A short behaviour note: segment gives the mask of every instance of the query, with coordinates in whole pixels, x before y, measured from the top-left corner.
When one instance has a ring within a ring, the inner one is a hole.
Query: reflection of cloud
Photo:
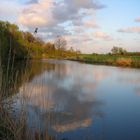
[[[44,110],[48,109],[47,110],[52,108],[54,104],[54,102],[50,93],[48,92],[49,88],[50,87],[45,86],[43,86],[36,84],[29,84],[31,83],[27,84],[20,88],[20,92],[19,90],[20,93],[19,98],[20,96],[22,100],[22,97],[26,103],[27,101],[27,103],[32,105],[33,106],[38,106],[42,109],[46,109]],[[51,91],[53,92],[53,87]]]
[[[140,96],[140,88],[135,88],[135,91],[138,96]]]
[[[63,132],[72,130],[83,127],[88,127],[92,122],[91,118],[87,118],[89,119],[86,119],[82,121],[71,122],[67,124],[68,123],[64,124],[57,124],[53,126],[53,129],[58,132]]]
[[[106,76],[100,68],[96,70],[90,68],[90,64],[86,66],[81,64],[67,61],[53,61],[48,64],[48,70],[46,65],[44,66],[45,70],[41,75],[35,77],[30,82],[23,85],[20,89],[18,96],[24,102],[26,106],[25,110],[27,111],[28,116],[28,120],[33,119],[29,116],[34,116],[34,118],[39,118],[39,121],[36,121],[36,124],[44,125],[45,123],[50,122],[50,127],[59,132],[63,132],[82,127],[86,127],[90,125],[94,116],[101,116],[102,113],[99,108],[102,103],[96,99],[96,95],[95,95],[98,82],[102,80]],[[47,116],[51,116],[51,123]],[[51,69],[50,65],[54,65],[53,69]],[[44,129],[49,126],[44,126]]]
[[[120,68],[119,75],[118,77],[117,75],[117,78],[118,82],[127,86],[127,88],[131,88],[130,87],[133,89],[133,93],[137,95],[140,95],[140,87],[139,89],[140,85],[140,78],[139,69],[130,69],[132,70],[128,69]]]
[[[122,82],[123,82],[127,83],[125,82],[130,83],[140,84],[140,80],[137,76],[137,78],[129,78],[125,77],[127,78],[120,78],[121,83]]]
[[[104,67],[104,70],[100,68],[95,68],[97,69],[93,71],[93,75],[95,79],[95,81],[101,82],[99,81],[101,81],[106,77],[109,75],[111,75],[110,71],[105,69]]]
[[[119,81],[125,83],[134,84],[140,86],[140,79],[139,70],[132,69],[131,71],[128,69],[121,69],[120,73],[121,71],[121,73],[119,77],[118,78]]]

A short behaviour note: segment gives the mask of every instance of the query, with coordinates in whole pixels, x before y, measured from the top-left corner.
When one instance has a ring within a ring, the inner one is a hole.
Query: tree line
[[[76,56],[81,52],[73,50],[73,48],[67,49],[66,47],[67,43],[65,39],[61,36],[57,36],[57,37],[54,42],[45,42],[41,39],[34,36],[32,33],[28,32],[20,31],[18,26],[14,24],[8,23],[10,22],[0,21],[0,54],[2,62],[5,61],[9,61],[17,59],[37,58],[63,58]]]

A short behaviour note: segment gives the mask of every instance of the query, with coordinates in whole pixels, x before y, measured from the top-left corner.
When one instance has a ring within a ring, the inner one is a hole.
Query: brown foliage
[[[120,66],[131,66],[132,62],[132,59],[130,58],[119,58],[116,60],[116,64]]]

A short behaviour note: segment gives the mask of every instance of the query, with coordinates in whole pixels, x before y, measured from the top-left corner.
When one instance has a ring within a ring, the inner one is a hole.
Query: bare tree
[[[66,48],[67,42],[63,36],[57,36],[57,37],[54,43],[56,49],[62,50],[66,50]]]

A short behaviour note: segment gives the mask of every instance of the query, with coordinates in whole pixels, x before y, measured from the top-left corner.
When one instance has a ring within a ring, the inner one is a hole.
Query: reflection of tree
[[[1,60],[1,56],[0,59],[0,89],[1,91],[2,83],[2,71]]]
[[[78,129],[79,128],[85,128],[90,126],[93,122],[95,117],[102,117],[103,114],[100,108],[102,104],[96,97],[95,94],[98,83],[105,75],[102,70],[95,69],[95,70],[91,69],[80,64],[74,62],[53,60],[47,61],[31,61],[27,63],[18,63],[9,69],[8,76],[6,74],[7,69],[3,66],[3,72],[2,91],[7,94],[12,96],[12,100],[14,100],[14,105],[12,106],[16,108],[16,116],[21,116],[20,110],[25,111],[25,116],[26,130],[30,132],[31,135],[36,136],[40,135],[44,138],[46,134],[49,138],[48,134],[52,135],[61,132],[65,132]]]
[[[76,76],[75,66],[67,63],[60,63],[60,61],[53,63],[43,63],[42,67],[44,70],[41,75],[37,75],[28,82],[21,87],[20,88],[18,96],[22,100],[24,96],[24,102],[26,106],[25,110],[27,113],[28,120],[32,122],[27,122],[28,126],[36,129],[41,128],[41,131],[48,131],[48,129],[52,131],[59,132],[63,132],[77,129],[83,127],[87,127],[91,125],[95,117],[101,117],[103,114],[100,108],[103,102],[98,101],[95,95],[95,90],[97,85],[96,80],[92,81],[89,76],[89,79],[81,77],[81,72],[84,74],[85,70],[79,68]],[[96,71],[91,77],[96,77],[95,75],[98,75],[97,78],[99,80],[101,80],[101,75],[99,79],[99,76]]]
[[[7,137],[7,139],[21,139],[21,137],[24,137],[24,139],[34,139],[43,139],[41,140],[49,139],[53,140],[55,138],[51,136],[49,136],[47,132],[44,135],[42,132],[38,131],[36,131],[33,135],[28,133],[28,130],[26,126],[27,121],[24,112],[21,111],[20,113],[13,116],[13,110],[15,110],[15,108],[13,108],[14,102],[13,98],[10,97],[13,96],[17,94],[20,90],[20,87],[26,83],[27,82],[32,81],[33,78],[38,75],[42,73],[46,70],[46,71],[50,71],[53,70],[55,65],[46,63],[43,64],[41,61],[31,61],[27,62],[23,61],[18,62],[19,61],[12,63],[10,62],[9,66],[5,65],[1,66],[0,64],[0,138],[4,138]],[[15,121],[15,117],[17,116],[17,121]]]
[[[28,62],[22,61],[18,62],[15,62],[13,65],[12,63],[8,69],[7,66],[8,65],[2,65],[4,66],[0,67],[0,71],[1,77],[0,75],[1,81],[0,80],[1,85],[0,92],[4,98],[8,96],[10,96],[14,94],[18,93],[20,86],[28,81],[32,80],[34,76],[41,74],[43,71],[48,70],[46,71],[53,70],[55,67],[55,65],[46,63],[42,63],[41,61],[30,61]]]
[[[46,89],[42,86],[42,90],[33,90],[29,96],[24,92],[23,95],[25,99],[24,101],[26,105],[26,110],[29,118],[27,119],[33,121],[33,124],[27,123],[31,125],[30,127],[33,127],[37,129],[39,125],[41,129],[41,130],[45,132],[50,128],[56,131],[57,132],[63,132],[77,129],[83,127],[87,127],[91,125],[94,118],[95,117],[99,117],[103,115],[103,114],[100,109],[100,106],[103,104],[95,98],[97,97],[93,97],[91,101],[80,101],[78,95],[79,97],[80,91],[80,89],[78,94],[76,89],[69,91],[62,89],[51,87],[50,88],[46,87]],[[30,88],[34,88],[34,87],[30,85],[27,89],[27,91],[30,91]],[[51,91],[51,94],[47,93],[47,91]],[[41,87],[37,87],[37,88],[41,89]],[[36,87],[36,83],[34,86]]]
[[[25,70],[24,68],[25,64],[20,63],[20,66],[19,63],[15,63],[15,65],[11,65],[9,68],[7,65],[2,66],[2,85],[0,91],[1,89],[0,93],[1,92],[3,98],[7,97],[8,96],[13,94],[14,93],[18,92],[18,88],[21,86],[23,77]]]

